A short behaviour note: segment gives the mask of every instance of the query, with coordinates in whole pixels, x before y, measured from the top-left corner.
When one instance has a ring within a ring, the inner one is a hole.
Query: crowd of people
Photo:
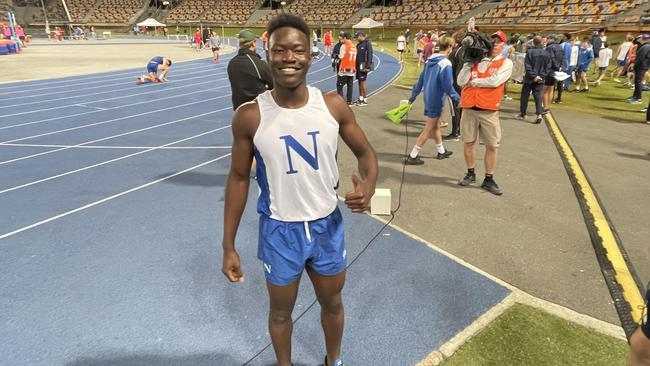
[[[18,24],[14,24],[14,32],[20,47],[25,48],[30,41],[29,37],[27,37],[24,30],[22,26]],[[3,39],[8,40],[12,39],[12,30],[9,24],[4,23],[0,23],[0,28],[2,29],[2,33]]]

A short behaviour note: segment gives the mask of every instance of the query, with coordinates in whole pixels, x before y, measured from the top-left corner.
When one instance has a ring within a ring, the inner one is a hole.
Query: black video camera
[[[473,63],[475,64],[480,62],[483,58],[488,57],[491,50],[492,50],[493,44],[492,40],[484,34],[479,32],[471,32],[466,34],[466,37],[462,40],[462,44],[465,48],[463,59],[464,62]]]

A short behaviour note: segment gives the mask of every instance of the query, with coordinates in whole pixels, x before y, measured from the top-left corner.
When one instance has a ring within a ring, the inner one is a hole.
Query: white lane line
[[[157,111],[151,111],[107,121],[60,130],[44,134],[2,142],[0,142],[0,146],[10,143],[53,134],[93,126],[125,119],[155,112]],[[66,148],[61,148],[39,153],[0,162],[0,165],[2,165],[35,157],[41,156],[68,149]],[[121,136],[142,131],[147,129],[154,128],[174,123],[174,121],[150,127],[113,136],[84,143],[78,145],[85,145]],[[188,105],[206,102],[206,101],[220,99],[231,95],[230,93],[220,97],[207,99],[199,102],[188,103]],[[311,84],[316,84],[333,78],[337,75],[333,75],[316,81]],[[171,109],[183,106],[185,105],[174,106],[166,109]],[[227,110],[231,108],[224,108],[217,111]],[[322,68],[317,71],[324,69]],[[165,109],[161,109],[160,111]]]
[[[226,80],[228,78],[220,78],[218,79],[214,79],[203,82],[177,86],[173,87],[155,90],[150,91],[124,95],[116,97],[98,99],[93,101],[81,102],[84,104],[89,104],[98,103],[120,99],[129,97],[159,93],[182,88],[187,88],[209,83],[213,83],[216,81]],[[27,111],[14,113],[12,114],[7,114],[0,116],[0,119],[7,117],[15,116],[54,110],[68,108],[78,104],[69,104],[67,105],[61,105],[54,107],[45,108],[39,109],[31,109]],[[144,101],[141,103],[150,102],[152,101]]]
[[[78,98],[93,94],[80,93],[74,95],[67,90],[37,94],[29,94],[34,90],[32,90],[26,95],[21,95],[13,97],[1,98],[2,102],[9,100],[17,99],[36,98],[44,96],[48,97],[54,95],[67,93],[67,98]],[[88,87],[77,88],[75,87],[73,91],[75,93],[87,90],[102,88],[107,88],[113,86],[123,85],[126,83],[122,81],[117,83],[109,84],[105,84]],[[177,76],[191,75],[196,74],[197,71],[201,71],[205,69],[207,71],[217,68],[213,65],[209,65],[207,66],[191,70],[185,73],[174,72],[172,75]],[[127,80],[129,79],[133,81],[130,88],[121,90],[135,89],[143,86],[135,86],[135,81],[139,75],[134,75],[130,78],[127,77],[115,79],[118,80]],[[88,85],[85,83],[81,83],[80,85]],[[148,86],[152,84],[146,84],[144,86]],[[49,100],[57,100],[55,99],[48,99]],[[72,87],[73,85],[65,87]],[[188,80],[187,78],[182,80]]]
[[[144,85],[135,85],[135,77],[134,79],[133,85],[126,88],[106,90],[101,92],[86,94],[79,96],[75,96],[69,95],[64,97],[54,98],[49,98],[44,102],[49,102],[63,100],[73,100],[76,98],[83,98],[87,97],[113,93],[123,91],[128,91],[146,88],[151,88],[158,85],[152,83],[148,83]],[[36,100],[38,101],[21,103],[10,105],[0,105],[0,108],[10,108],[28,105],[43,103],[43,100]],[[185,82],[183,81],[198,79],[204,79],[211,76],[211,73],[190,78],[185,78],[179,81]],[[30,113],[35,111],[29,111],[26,112],[3,115],[6,117]],[[70,106],[70,104],[66,105],[51,108],[43,109],[41,110],[49,110],[62,108]],[[126,83],[120,83],[112,85],[123,85]],[[139,93],[131,94],[132,95],[136,95]]]
[[[73,145],[43,152],[0,162],[0,165],[4,165],[10,163],[24,160],[57,152],[66,150],[74,147],[83,146],[98,142],[109,140],[114,138],[128,135],[156,128],[174,124],[190,119],[197,118],[209,114],[220,112],[231,108],[229,107],[197,115],[195,115],[181,119],[147,127],[140,129],[127,132],[86,142],[75,145]],[[0,147],[6,145],[4,144],[0,144]]]
[[[109,75],[99,76],[92,78],[76,78],[73,80],[62,81],[57,84],[51,83],[45,83],[46,79],[36,85],[37,86],[46,85],[46,87],[40,88],[32,88],[26,85],[19,85],[13,86],[14,88],[19,87],[26,87],[23,89],[0,93],[0,95],[4,95],[20,93],[29,93],[38,90],[56,89],[72,87],[79,85],[86,85],[94,83],[103,82],[104,79],[134,79],[137,72],[144,73],[139,69],[132,69],[129,71],[121,72]],[[174,67],[174,71],[180,72],[188,70],[194,70],[198,68],[207,68],[207,66],[216,67],[223,67],[225,64],[216,65],[211,63],[202,66],[201,63],[196,63],[199,65],[192,65],[181,68]],[[3,87],[3,89],[8,89],[13,87]],[[89,80],[94,80],[97,79],[97,81],[86,81]],[[73,82],[70,84],[64,84],[68,82]]]
[[[128,190],[105,198],[77,208],[57,215],[7,233],[0,235],[0,240],[7,238],[56,220],[84,210],[125,195],[142,189],[163,181],[188,172],[220,160],[232,155],[229,153],[224,155],[197,165],[176,173],[168,175],[164,177],[148,183],[132,188]]]
[[[163,100],[172,99],[177,99],[188,95],[205,92],[207,91],[218,90],[230,87],[229,83],[228,85],[214,88],[204,89],[166,97],[158,98],[154,100],[147,100],[103,109],[106,110],[120,109],[131,106],[149,103],[156,103]],[[79,113],[44,119],[12,125],[0,127],[0,130],[13,128],[36,124],[46,122],[73,117],[95,113],[99,111],[88,111]],[[212,83],[213,81],[209,81],[207,82],[194,84],[190,85],[164,89],[160,91],[155,91],[137,94],[140,95],[158,92],[165,91],[187,87],[195,86],[208,83]],[[123,97],[106,99],[96,102],[99,102],[123,98]],[[215,81],[223,79],[216,79]]]
[[[67,148],[90,149],[136,149],[141,150],[155,148],[151,146],[124,146],[102,145],[83,146],[77,145],[42,144],[9,144],[1,144],[0,147],[4,146],[15,147],[27,147],[50,148]],[[174,146],[159,148],[161,150],[191,150],[198,149],[196,150],[205,149],[231,149],[230,145],[225,145],[221,146]]]
[[[105,108],[97,107],[93,106],[89,106],[82,104],[74,104],[74,106],[85,107],[85,108],[94,109],[101,111],[103,111],[107,109]]]
[[[31,186],[49,181],[66,176],[91,169],[136,156],[162,148],[186,141],[229,128],[230,128],[230,123],[229,125],[214,129],[192,136],[155,147],[150,148],[146,150],[140,151],[98,163],[62,173],[52,176],[27,183],[2,190],[0,190],[0,194],[6,193]],[[215,112],[205,113],[210,114]]]
[[[230,96],[230,93],[219,97],[209,98],[194,102],[187,103],[170,107],[157,109],[152,111],[149,111],[127,116],[121,117],[99,122],[63,129],[35,135],[20,138],[11,140],[5,141],[0,142],[0,145],[7,143],[11,143],[56,134],[90,127],[114,122],[136,117],[142,116],[174,109],[191,105],[194,105],[207,102],[208,101],[220,99]]]

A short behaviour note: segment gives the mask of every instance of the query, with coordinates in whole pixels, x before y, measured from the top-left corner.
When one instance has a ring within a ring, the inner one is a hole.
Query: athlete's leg
[[[633,334],[630,339],[630,366],[650,366],[650,339],[645,335],[640,326]]]
[[[466,163],[467,169],[471,169],[475,168],[476,158],[476,152],[474,147],[475,141],[474,142],[466,143],[464,145],[464,155]]]
[[[294,282],[286,286],[276,286],[266,282],[270,300],[270,305],[268,321],[269,331],[276,356],[279,366],[291,366],[291,337],[293,325],[292,322],[292,313],[295,303],[299,286],[300,276]]]
[[[496,166],[498,147],[486,145],[485,158],[484,157],[485,163],[485,170],[486,174],[494,174],[494,171]]]
[[[321,322],[325,337],[328,364],[340,357],[341,343],[344,326],[344,309],[341,297],[341,292],[344,286],[346,273],[345,270],[334,276],[324,276],[319,274],[308,266],[307,271],[315,290],[318,301],[321,307]]]
[[[158,77],[156,72],[149,72],[147,76],[150,81],[154,82]]]
[[[167,81],[167,75],[169,71],[169,66],[165,65],[160,65],[158,68],[159,71],[162,71],[160,75],[159,79],[163,81]]]

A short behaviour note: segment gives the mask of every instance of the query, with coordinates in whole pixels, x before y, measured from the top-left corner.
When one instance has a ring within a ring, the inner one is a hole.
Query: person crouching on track
[[[140,76],[140,82],[150,81],[155,83],[163,81],[168,81],[167,76],[170,68],[172,64],[172,60],[169,59],[162,56],[156,56],[150,60],[147,66],[148,74]],[[162,72],[158,78],[158,71]]]
[[[453,78],[452,65],[448,58],[456,41],[451,37],[444,36],[439,39],[438,47],[441,53],[433,54],[428,58],[409,99],[409,103],[413,103],[424,87],[424,113],[426,117],[426,125],[417,140],[410,154],[405,160],[405,164],[412,165],[420,165],[425,163],[418,156],[420,152],[430,135],[432,135],[436,143],[437,155],[437,159],[444,159],[449,157],[453,153],[443,148],[442,138],[439,125],[440,118],[447,95],[451,97],[455,102],[459,102],[460,97],[453,86]]]

